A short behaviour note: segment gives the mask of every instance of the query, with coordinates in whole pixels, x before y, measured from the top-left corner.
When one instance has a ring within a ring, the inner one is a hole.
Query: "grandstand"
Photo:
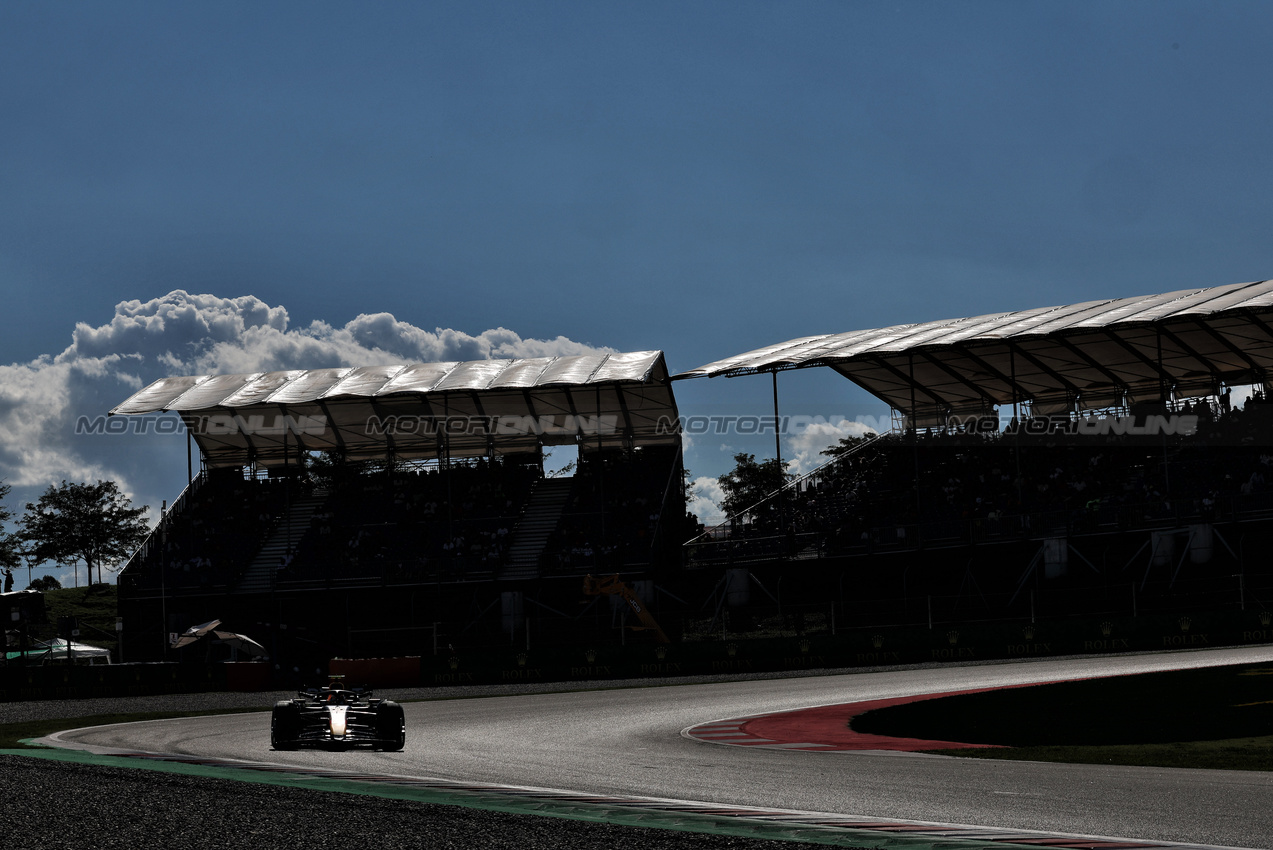
[[[167,378],[144,388],[111,411],[114,416],[176,411],[200,453],[200,470],[120,575],[121,603],[136,632],[132,645],[163,650],[156,637],[214,617],[258,624],[278,641],[307,641],[313,648],[273,646],[279,656],[419,650],[421,641],[503,640],[525,628],[528,605],[550,612],[575,605],[586,573],[618,573],[644,583],[678,566],[685,523],[678,416],[662,352]],[[573,475],[556,478],[544,474],[544,448],[571,445],[579,455]],[[492,623],[480,622],[498,604]]]
[[[670,376],[660,352],[169,378],[153,383],[110,411],[117,416],[177,412],[199,450],[198,473],[119,577],[129,643],[163,653],[159,635],[229,614],[268,633],[273,657],[299,666],[331,656],[438,652],[438,647],[594,645],[628,640],[619,599],[582,598],[583,575],[618,573],[655,612],[674,639],[693,641],[748,634],[795,634],[960,623],[1268,609],[1273,597],[1267,555],[1273,524],[1273,281],[794,339]],[[895,427],[836,447],[829,462],[712,529],[702,530],[686,513],[675,381],[771,373],[829,367],[891,405]],[[565,444],[579,451],[573,475],[545,474],[544,449]]]
[[[785,558],[790,569],[814,562],[823,592],[841,597],[843,620],[864,623],[901,621],[939,600],[952,618],[1024,616],[1046,595],[1052,614],[1099,614],[1124,607],[1136,610],[1263,606],[1273,602],[1267,556],[1273,507],[1273,406],[1267,403],[1273,371],[1273,282],[1260,282],[796,339],[707,364],[673,379],[759,374],[814,367],[829,367],[891,405],[898,426],[893,432],[843,448],[831,462],[687,544],[690,565],[747,567]],[[1233,389],[1252,389],[1241,410],[1232,404]]]

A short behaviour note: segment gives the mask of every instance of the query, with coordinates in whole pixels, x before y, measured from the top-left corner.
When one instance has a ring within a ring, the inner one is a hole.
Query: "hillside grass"
[[[80,626],[80,634],[76,642],[108,649],[117,656],[118,637],[115,627],[118,610],[117,587],[110,584],[99,584],[84,588],[66,588],[44,592],[44,598],[47,623],[33,628],[33,636],[45,639],[55,637],[59,618],[70,616],[78,618]]]

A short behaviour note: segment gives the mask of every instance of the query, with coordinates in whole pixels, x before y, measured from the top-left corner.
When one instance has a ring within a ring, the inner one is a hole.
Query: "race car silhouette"
[[[273,708],[271,727],[271,744],[275,750],[293,750],[303,746],[339,748],[365,746],[380,750],[401,751],[405,744],[405,718],[402,706],[391,700],[375,698],[370,690],[359,688],[343,688],[338,680],[326,686],[301,690],[297,698],[277,702]]]

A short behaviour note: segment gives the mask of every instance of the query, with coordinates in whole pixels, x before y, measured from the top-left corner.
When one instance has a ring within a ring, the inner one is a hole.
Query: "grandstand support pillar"
[[[166,612],[166,572],[167,550],[167,505],[165,499],[161,507],[159,524],[160,532],[160,557],[159,562],[160,570],[161,648],[160,659],[165,661],[169,643],[168,636],[168,624]]]
[[[778,371],[775,367],[771,374],[772,378],[773,410],[775,439],[775,455],[779,477],[779,491],[778,500],[780,529],[785,533],[787,522],[786,498],[783,494],[782,487],[784,483],[783,466],[781,452],[781,439],[777,376]],[[792,523],[794,529],[794,517]]]
[[[844,602],[844,595],[843,584],[845,573],[841,571],[838,582],[839,598],[839,607],[843,613],[845,607]],[[905,607],[905,592],[903,589],[903,604]],[[833,604],[833,613],[835,609],[834,602]]]
[[[290,497],[291,493],[290,454],[288,447],[288,430],[285,425],[282,436],[282,446],[284,465],[284,510],[283,521],[286,526],[286,555],[290,557],[292,553]],[[271,592],[273,592],[274,582],[272,577],[271,582]],[[284,422],[286,422],[286,408],[284,408]]]
[[[1021,398],[1018,388],[1015,367],[1015,358],[1016,346],[1009,344],[1010,371],[1013,391],[1013,419],[1012,423],[1013,437],[1013,452],[1016,471],[1015,483],[1017,491],[1017,510],[1022,512],[1024,503],[1022,488],[1022,480],[1020,454],[1020,441],[1021,423],[1020,404]]]
[[[337,446],[336,453],[342,460],[346,455],[346,447],[341,429],[337,424],[337,420],[332,415],[328,406],[324,400],[320,399],[316,403],[326,419],[332,426],[332,436]],[[373,398],[370,402],[372,411],[383,422],[387,421],[380,414]],[[364,423],[364,431],[367,427],[367,423]]]
[[[1156,326],[1157,364],[1160,377],[1160,395],[1164,414],[1170,409],[1170,404],[1172,384],[1163,368],[1162,343],[1162,333],[1161,328]],[[1162,452],[1165,497],[1169,504],[1172,499],[1170,473],[1170,461],[1166,433],[1160,429],[1160,437]]]
[[[449,441],[450,420],[449,413],[449,395],[444,393],[443,398],[444,412],[442,426],[440,433],[440,465],[443,470],[449,472],[450,466]],[[448,502],[450,498],[449,485],[448,486]]]
[[[1245,569],[1244,550],[1245,534],[1240,536],[1237,557],[1239,572],[1240,586],[1240,610],[1245,611],[1245,602],[1244,583]],[[1229,551],[1231,555],[1234,554],[1232,549],[1217,532],[1214,532]]]
[[[448,544],[452,544],[455,538],[454,525],[453,499],[449,447],[450,420],[449,413],[449,394],[443,393],[443,404],[444,408],[442,426],[439,432],[439,467],[443,474],[446,484],[447,536]],[[454,550],[452,557],[454,563]]]
[[[916,511],[916,534],[917,540],[921,545],[923,540],[922,524],[922,510],[920,490],[920,472],[917,403],[914,373],[914,354],[908,354],[909,381],[911,406],[910,417],[910,426],[913,449],[914,477],[914,487]]]
[[[775,455],[780,471],[782,467],[780,423],[778,394],[777,373],[777,368],[772,373],[773,416],[775,435]]]
[[[1015,368],[1015,346],[1008,345],[1010,368],[1010,374],[1012,390],[1013,404],[1013,417],[1018,427],[1020,414],[1019,407],[1020,395],[1018,391]]]
[[[600,545],[597,549],[602,549],[608,545],[608,540],[606,526],[606,514],[605,465],[603,453],[604,444],[600,427],[597,427],[597,473],[600,519]],[[599,418],[602,409],[601,398],[601,387],[599,383],[595,389],[595,406],[596,414]]]

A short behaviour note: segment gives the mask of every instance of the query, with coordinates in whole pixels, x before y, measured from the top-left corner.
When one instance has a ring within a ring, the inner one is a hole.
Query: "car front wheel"
[[[403,708],[395,702],[385,701],[378,706],[376,712],[377,736],[380,742],[377,748],[388,751],[401,751],[405,745],[405,716]]]
[[[299,708],[292,701],[281,701],[276,703],[272,711],[271,728],[271,745],[276,750],[297,750],[297,742],[299,735]]]

